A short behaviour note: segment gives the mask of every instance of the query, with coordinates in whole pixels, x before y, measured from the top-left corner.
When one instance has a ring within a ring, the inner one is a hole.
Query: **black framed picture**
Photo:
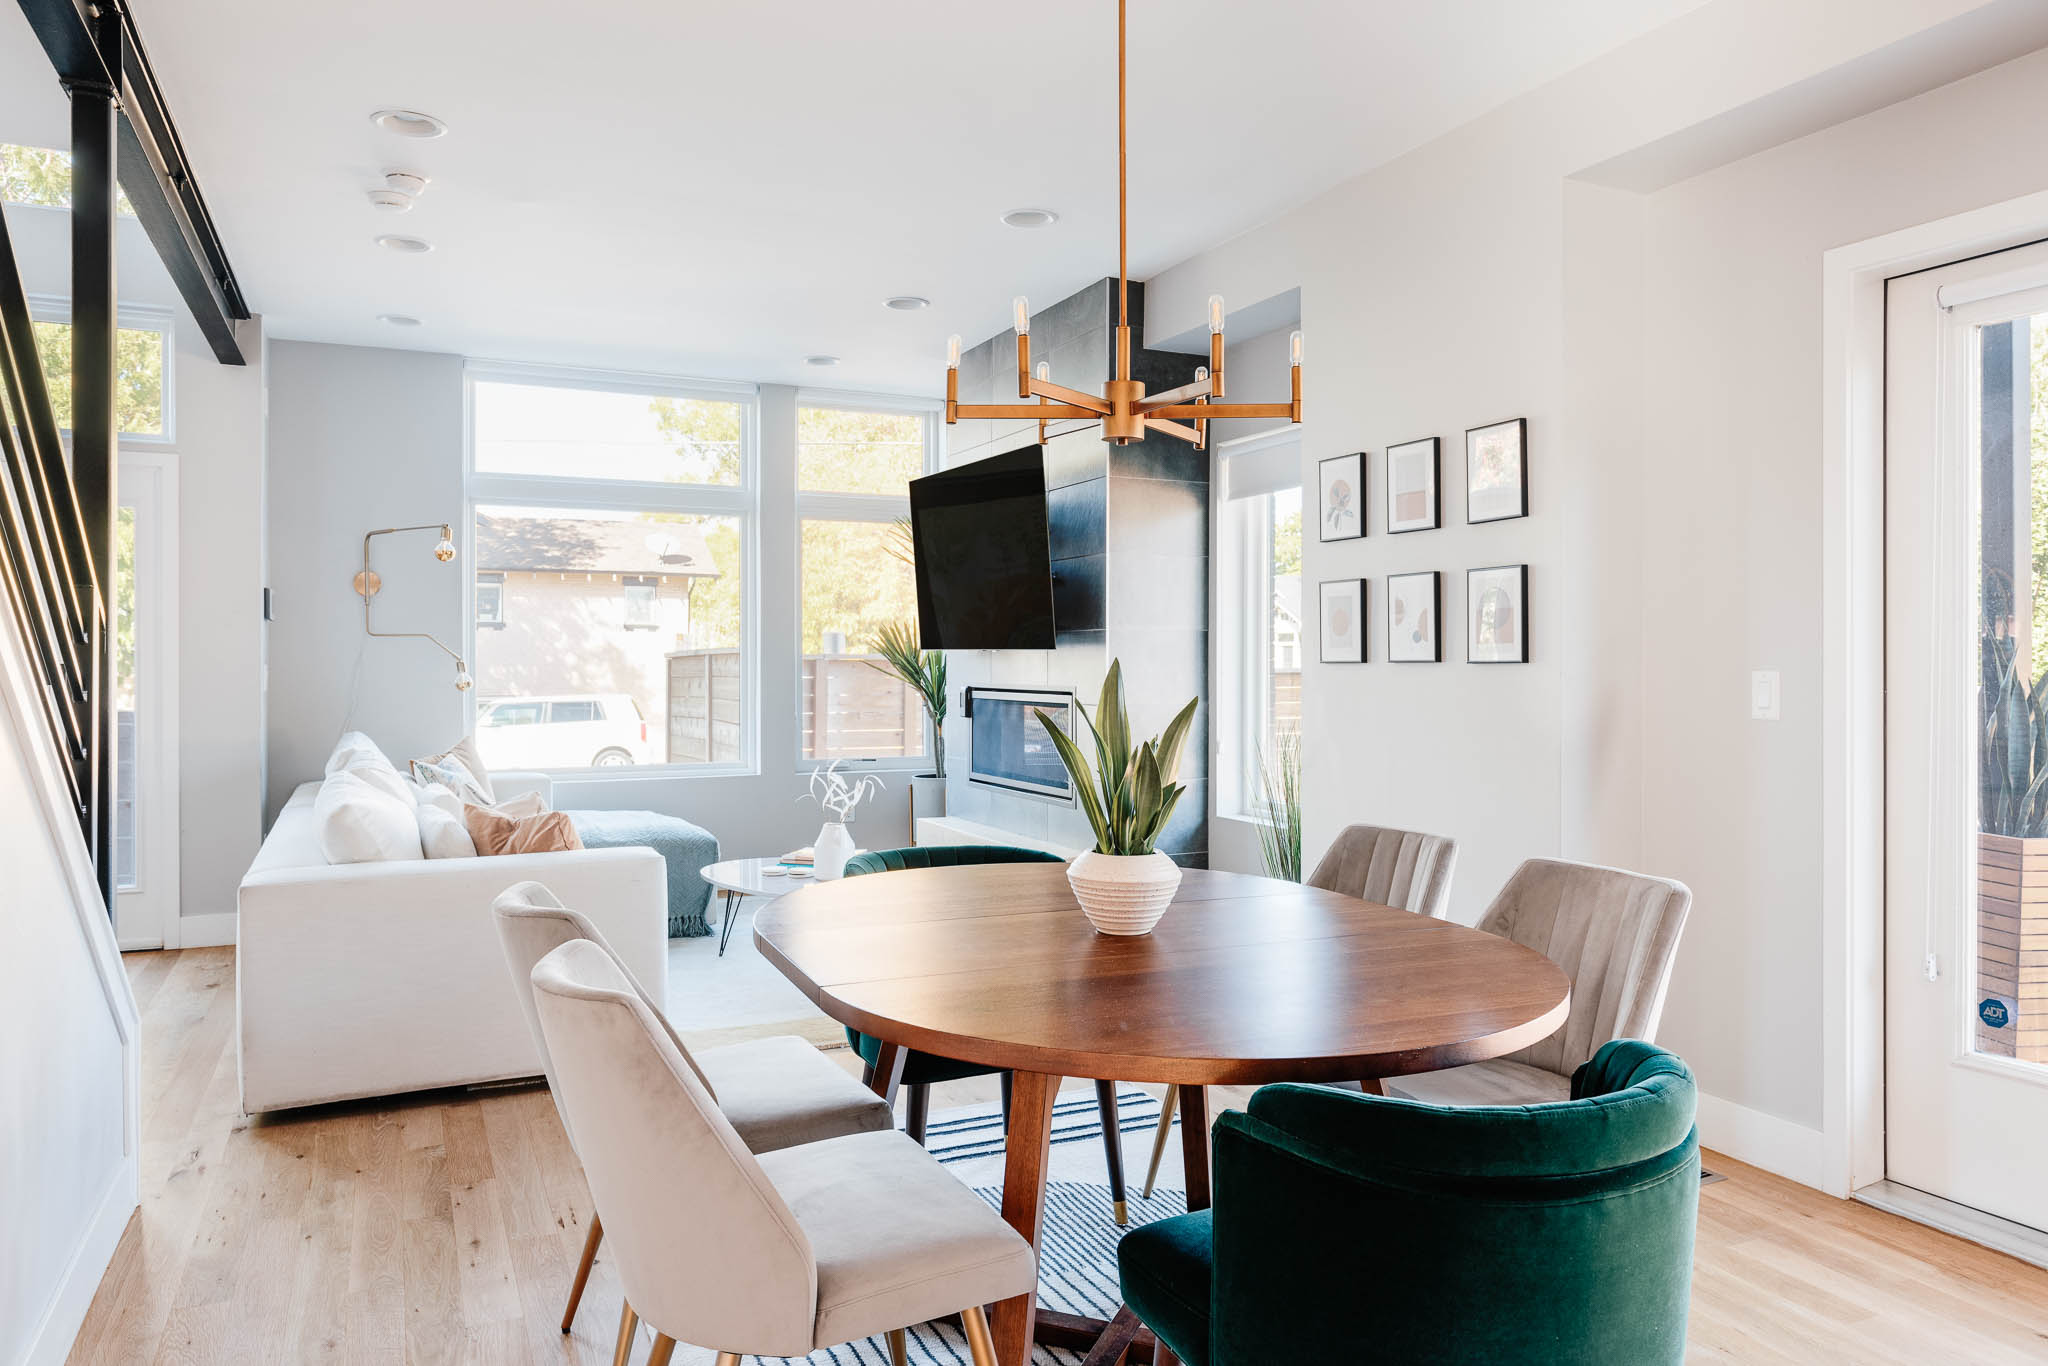
[[[1387,660],[1391,662],[1441,662],[1442,648],[1440,574],[1434,571],[1389,575],[1387,579]]]
[[[1366,661],[1366,635],[1367,581],[1362,578],[1319,583],[1319,657],[1322,663],[1362,663]]]
[[[1439,494],[1440,438],[1430,437],[1387,447],[1385,457],[1387,528],[1390,534],[1438,528],[1440,524]]]
[[[1526,419],[1518,418],[1470,429],[1466,433],[1467,503],[1467,523],[1482,523],[1528,516]]]
[[[1529,654],[1528,568],[1526,564],[1469,569],[1466,608],[1468,623],[1468,661],[1475,663],[1527,663]]]
[[[1326,458],[1319,462],[1318,495],[1318,520],[1319,540],[1326,542],[1359,538],[1365,535],[1365,519],[1364,452]]]

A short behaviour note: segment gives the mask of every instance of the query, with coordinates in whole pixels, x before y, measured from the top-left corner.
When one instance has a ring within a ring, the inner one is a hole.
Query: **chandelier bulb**
[[[1301,331],[1297,330],[1290,335],[1290,365],[1295,368],[1299,368],[1302,364],[1303,348],[1303,335]]]
[[[1224,300],[1220,294],[1213,294],[1208,298],[1209,321],[1209,329],[1212,334],[1221,334],[1224,330]]]
[[[961,337],[957,334],[948,337],[946,366],[947,370],[958,370],[961,356]]]
[[[1051,369],[1049,361],[1040,360],[1036,365],[1035,372],[1038,380],[1049,382]]]
[[[1209,378],[1210,372],[1207,366],[1197,366],[1194,373],[1195,381],[1199,383]]]
[[[1013,314],[1014,330],[1021,336],[1030,334],[1030,312],[1028,302],[1025,296],[1019,295],[1013,301]]]

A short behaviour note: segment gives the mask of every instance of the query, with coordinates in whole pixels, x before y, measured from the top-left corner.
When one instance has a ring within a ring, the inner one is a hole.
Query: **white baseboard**
[[[1701,1145],[1748,1164],[1805,1185],[1825,1190],[1825,1135],[1820,1131],[1701,1092],[1698,1096],[1697,1121]]]
[[[132,1214],[138,1207],[138,1168],[133,1156],[119,1166],[73,1252],[63,1277],[29,1343],[21,1366],[63,1366]]]
[[[237,914],[233,912],[184,916],[179,923],[180,948],[188,948],[233,945],[237,940]]]

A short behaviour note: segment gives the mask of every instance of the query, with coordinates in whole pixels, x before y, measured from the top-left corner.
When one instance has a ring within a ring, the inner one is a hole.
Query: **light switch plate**
[[[1774,721],[1781,719],[1781,698],[1780,673],[1776,670],[1753,670],[1750,679],[1750,715],[1752,719]]]

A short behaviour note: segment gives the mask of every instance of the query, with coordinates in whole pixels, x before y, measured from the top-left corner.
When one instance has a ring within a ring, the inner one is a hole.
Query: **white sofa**
[[[243,1109],[254,1113],[324,1102],[541,1075],[542,1067],[492,921],[492,900],[516,882],[534,878],[596,923],[654,1000],[666,999],[666,864],[648,848],[611,848],[524,855],[329,865],[321,852],[312,817],[319,782],[295,790],[240,885],[237,966],[238,1061]],[[493,775],[501,797],[546,788],[544,775]]]

